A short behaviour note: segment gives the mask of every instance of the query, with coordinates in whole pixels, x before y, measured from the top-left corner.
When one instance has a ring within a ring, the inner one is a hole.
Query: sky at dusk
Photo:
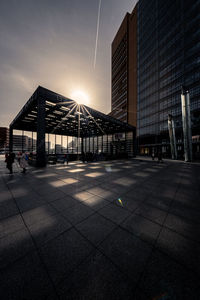
[[[68,97],[78,90],[82,91],[89,96],[90,102],[88,105],[105,113],[109,113],[111,106],[111,43],[127,11],[131,12],[135,6],[136,0],[101,0],[96,63],[94,68],[95,49],[99,4],[99,0],[0,0],[0,126],[9,126],[10,123],[38,86],[40,85]]]

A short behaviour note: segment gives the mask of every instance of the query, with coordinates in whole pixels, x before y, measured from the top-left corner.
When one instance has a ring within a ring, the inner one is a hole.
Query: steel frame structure
[[[84,105],[80,105],[75,101],[66,97],[49,90],[43,87],[39,86],[21,110],[10,124],[10,151],[12,151],[13,145],[13,130],[17,130],[28,131],[37,133],[37,148],[36,165],[40,167],[46,165],[45,140],[45,133],[51,134],[81,138],[83,145],[83,138],[107,135],[122,132],[133,132],[133,139],[135,139],[136,133],[136,129],[132,126]]]

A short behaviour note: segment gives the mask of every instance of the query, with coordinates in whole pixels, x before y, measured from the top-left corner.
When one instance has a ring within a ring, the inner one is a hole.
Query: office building
[[[138,99],[137,131],[139,148],[141,154],[150,154],[154,151],[162,150],[163,154],[170,157],[170,149],[168,127],[168,114],[172,115],[175,123],[175,127],[177,143],[177,148],[179,157],[183,156],[183,141],[182,126],[181,103],[181,85],[186,86],[190,94],[191,106],[192,130],[192,135],[200,135],[200,124],[199,120],[200,112],[200,28],[200,0],[179,0],[175,1],[169,0],[164,1],[156,0],[140,0],[138,3],[138,16],[137,20],[138,32]]]
[[[0,150],[3,151],[7,149],[8,149],[9,143],[9,129],[5,127],[0,127]]]
[[[175,131],[176,135],[178,156],[181,158],[184,152],[183,145],[182,120],[181,109],[181,85],[186,86],[189,91],[191,103],[192,136],[198,137],[200,133],[200,28],[200,0],[179,0],[175,1],[169,0],[164,1],[156,0],[139,0],[132,13],[126,15],[112,44],[112,110],[111,115],[135,125],[136,119],[132,114],[135,110],[137,101],[137,140],[139,153],[148,155],[160,151],[167,157],[171,156],[168,128],[168,114],[172,115],[175,125]],[[199,148],[195,141],[195,146],[192,151],[197,152]],[[137,64],[137,73],[133,71]],[[195,152],[194,156],[199,154]]]
[[[120,120],[128,123],[136,127],[137,101],[137,37],[137,5],[131,14],[127,13],[112,43],[112,96],[111,111],[110,115]]]

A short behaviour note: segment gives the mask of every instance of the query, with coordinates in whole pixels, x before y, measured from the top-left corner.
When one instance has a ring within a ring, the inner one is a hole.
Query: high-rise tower
[[[137,8],[136,6],[131,14],[127,13],[112,43],[112,110],[111,115],[136,127],[137,101],[137,77],[136,79],[137,71]]]
[[[127,13],[112,44],[112,115],[137,127],[138,153],[150,155],[154,152],[162,151],[165,156],[171,157],[170,142],[168,128],[168,115],[171,115],[174,121],[177,144],[178,157],[182,157],[184,152],[181,103],[181,86],[186,86],[190,94],[192,134],[194,140],[197,140],[193,144],[193,151],[200,155],[200,59],[200,0],[139,0],[131,15]]]

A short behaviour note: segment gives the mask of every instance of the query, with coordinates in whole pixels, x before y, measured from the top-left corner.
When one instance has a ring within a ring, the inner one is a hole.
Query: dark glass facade
[[[189,90],[191,102],[192,132],[193,138],[197,140],[196,149],[194,141],[193,150],[195,155],[199,151],[198,138],[200,134],[200,24],[200,0],[140,0],[138,4],[138,21],[137,25],[138,39],[137,49],[138,63],[137,86],[138,90],[137,105],[137,128],[138,144],[140,153],[150,155],[152,151],[156,151],[161,150],[166,157],[170,155],[170,149],[168,127],[168,113],[174,117],[175,124],[177,147],[179,157],[183,156],[183,143],[182,130],[181,107],[181,85],[185,85]]]
[[[123,36],[115,52],[112,57],[112,116],[122,121],[127,121],[127,100],[128,86],[127,88],[128,80],[128,71],[127,66],[128,68],[128,46],[127,31],[126,31]]]

